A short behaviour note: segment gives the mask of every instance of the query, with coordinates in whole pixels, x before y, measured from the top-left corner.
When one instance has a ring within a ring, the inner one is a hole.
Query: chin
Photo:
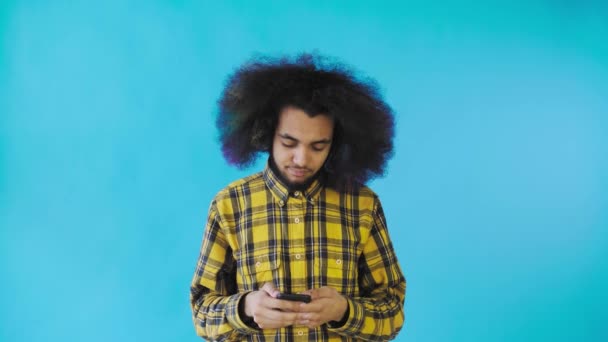
[[[291,185],[300,185],[305,184],[308,180],[310,178],[305,178],[307,179],[301,179],[295,180],[291,179],[287,179]]]

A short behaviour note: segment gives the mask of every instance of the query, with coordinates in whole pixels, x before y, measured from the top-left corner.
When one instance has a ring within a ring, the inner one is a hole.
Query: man
[[[242,167],[250,165],[260,152],[269,152],[268,164],[263,171],[233,182],[217,194],[211,204],[201,250],[191,288],[191,305],[197,334],[209,340],[260,341],[320,341],[387,340],[394,338],[404,323],[403,307],[406,283],[390,240],[381,204],[376,194],[364,185],[369,179],[383,174],[386,163],[391,155],[394,124],[392,111],[378,94],[376,85],[368,79],[363,81],[347,68],[317,56],[304,54],[293,60],[261,58],[246,63],[231,76],[219,102],[218,126],[224,155],[229,163]],[[281,298],[283,294],[307,294],[296,301]]]

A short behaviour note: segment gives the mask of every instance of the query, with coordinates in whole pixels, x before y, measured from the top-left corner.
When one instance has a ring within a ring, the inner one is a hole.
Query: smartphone
[[[311,301],[311,297],[310,295],[302,294],[295,294],[281,293],[276,297],[279,299],[293,301],[297,301],[306,303],[310,303]]]

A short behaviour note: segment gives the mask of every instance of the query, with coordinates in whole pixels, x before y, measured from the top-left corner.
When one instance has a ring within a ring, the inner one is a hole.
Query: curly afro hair
[[[218,102],[219,111],[216,123],[219,131],[223,154],[229,164],[242,168],[250,166],[262,152],[270,152],[280,111],[287,106],[296,106],[311,116],[327,115],[335,121],[332,148],[324,166],[326,184],[339,189],[359,186],[376,177],[383,175],[388,160],[393,154],[394,120],[393,111],[380,95],[376,81],[367,78],[357,77],[354,71],[343,64],[315,54],[302,54],[292,58],[254,57],[239,68],[230,76]]]

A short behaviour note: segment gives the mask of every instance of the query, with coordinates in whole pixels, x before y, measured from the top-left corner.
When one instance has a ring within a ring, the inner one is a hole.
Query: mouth
[[[306,177],[309,172],[309,170],[305,168],[299,168],[291,167],[287,167],[288,174],[295,178],[302,178]]]

